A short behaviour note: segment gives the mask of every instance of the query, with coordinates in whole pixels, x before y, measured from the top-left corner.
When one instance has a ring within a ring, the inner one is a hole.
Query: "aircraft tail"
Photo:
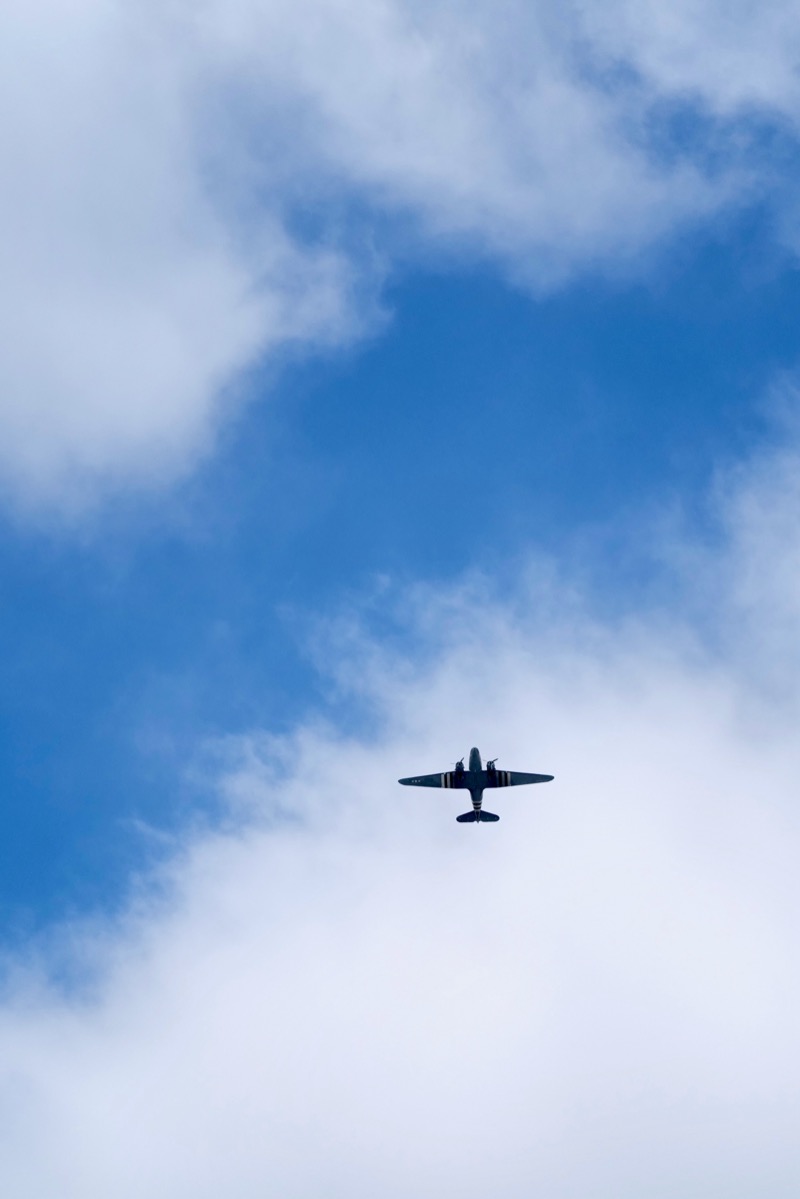
[[[484,810],[477,811],[473,810],[456,817],[457,821],[462,823],[483,822],[495,822],[499,820],[499,816]]]

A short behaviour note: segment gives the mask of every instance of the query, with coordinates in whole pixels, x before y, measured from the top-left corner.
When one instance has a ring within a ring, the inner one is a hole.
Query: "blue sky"
[[[714,3],[553,5],[549,3],[309,3],[295,11],[274,0],[175,5],[165,14],[81,0],[67,19],[45,0],[0,18],[6,193],[0,204],[5,341],[0,353],[0,929],[6,969],[0,1035],[12,1129],[0,1178],[16,1196],[263,1195],[433,1196],[447,1177],[466,1199],[498,1186],[504,1196],[759,1195],[796,1195],[797,930],[798,500],[797,16],[790,4],[742,5],[735,22]],[[553,771],[546,797],[508,800],[494,835],[465,839],[448,806],[398,795],[397,775],[444,768],[475,744],[510,768]],[[489,1131],[468,1171],[455,1151],[478,1104]]]
[[[487,270],[409,271],[385,294],[386,319],[365,344],[283,367],[277,383],[252,380],[250,404],[226,433],[218,452],[171,495],[93,515],[87,530],[34,528],[7,521],[3,536],[3,766],[6,797],[2,901],[12,930],[71,909],[117,901],[131,871],[154,848],[132,822],[140,820],[173,829],[202,800],[179,775],[193,739],[264,725],[283,732],[308,709],[325,705],[324,691],[305,650],[309,624],[381,579],[447,581],[478,567],[508,589],[531,548],[571,562],[583,558],[607,602],[628,605],[651,581],[657,563],[639,536],[643,511],[678,503],[690,522],[708,523],[706,496],[713,474],[770,435],[769,388],[795,364],[798,281],[792,263],[777,259],[768,220],[747,215],[717,235],[677,239],[645,279],[578,279],[553,294],[533,297]]]

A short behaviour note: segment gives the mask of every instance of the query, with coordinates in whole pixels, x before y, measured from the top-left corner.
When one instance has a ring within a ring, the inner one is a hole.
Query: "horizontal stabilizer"
[[[499,816],[483,810],[477,811],[473,810],[456,817],[457,821],[465,823],[478,822],[495,822],[499,820]]]

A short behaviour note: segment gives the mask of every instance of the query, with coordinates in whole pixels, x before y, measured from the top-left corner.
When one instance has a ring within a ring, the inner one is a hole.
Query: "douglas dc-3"
[[[469,790],[472,800],[473,810],[456,817],[458,822],[493,822],[500,820],[498,816],[482,809],[483,790],[490,788],[547,782],[553,779],[552,775],[499,770],[495,765],[496,759],[488,761],[484,770],[478,748],[472,748],[469,757],[469,768],[465,770],[463,758],[457,763],[454,770],[442,773],[417,776],[397,780],[404,785],[460,789]]]

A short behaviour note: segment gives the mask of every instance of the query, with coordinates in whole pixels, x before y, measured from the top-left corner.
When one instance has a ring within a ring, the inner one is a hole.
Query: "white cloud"
[[[796,64],[800,41],[800,20],[795,6],[787,0],[771,0],[759,4],[746,0],[724,3],[719,0],[678,0],[669,6],[618,0],[602,5],[582,1],[578,7],[591,39],[608,54],[635,67],[654,91],[698,100],[716,114],[727,116],[760,110],[767,115],[778,115],[796,127],[799,92]]]
[[[292,344],[334,341],[351,334],[349,266],[331,250],[307,248],[290,238],[270,204],[264,207],[257,237],[238,245],[236,230],[215,210],[204,182],[188,84],[181,61],[165,48],[157,27],[149,29],[118,5],[95,0],[66,9],[61,5],[12,6],[3,16],[2,61],[3,124],[0,145],[6,183],[0,201],[3,276],[0,294],[5,345],[0,360],[0,465],[6,486],[22,504],[59,504],[78,509],[108,483],[158,482],[191,466],[209,444],[238,372],[258,357]]]
[[[384,3],[307,4],[301,21],[288,4],[244,2],[235,5],[205,4],[202,30],[209,59],[227,51],[229,64],[245,69],[255,128],[253,142],[278,111],[280,128],[294,119],[303,136],[293,149],[296,166],[323,187],[353,189],[381,210],[407,215],[433,243],[450,240],[473,254],[495,255],[535,286],[548,284],[574,270],[630,253],[719,202],[720,194],[690,163],[669,167],[652,163],[619,120],[641,105],[642,93],[596,86],[586,75],[577,45],[583,27],[573,16],[546,3],[455,6]]]
[[[216,427],[243,398],[241,371],[286,349],[347,341],[370,321],[376,279],[396,255],[458,253],[490,259],[530,286],[552,285],[578,269],[617,268],[680,227],[780,181],[780,164],[765,165],[742,125],[754,112],[790,130],[796,127],[794,52],[799,23],[789,5],[745,6],[734,23],[720,6],[683,3],[668,13],[624,5],[436,4],[250,0],[127,7],[113,0],[5,5],[0,40],[3,121],[0,138],[5,183],[0,204],[2,351],[0,355],[0,470],[6,491],[17,503],[79,509],[113,487],[159,482],[189,469],[212,447]],[[712,119],[701,145],[664,147],[656,115],[687,99]]]
[[[404,602],[426,647],[411,661],[352,635],[339,660],[338,684],[368,701],[380,731],[361,742],[312,725],[283,740],[255,734],[229,742],[224,784],[234,812],[229,833],[198,837],[169,867],[168,898],[143,886],[132,914],[117,926],[69,933],[90,969],[88,993],[65,995],[20,969],[0,1013],[3,1190],[18,1197],[169,1196],[312,1196],[546,1195],[625,1199],[648,1195],[794,1196],[800,1181],[797,1154],[800,972],[798,966],[797,678],[779,694],[750,654],[778,596],[788,616],[780,562],[797,550],[790,472],[771,459],[753,466],[726,502],[726,545],[706,557],[701,579],[721,632],[716,649],[707,647],[688,624],[662,614],[602,623],[558,581],[501,604],[478,586],[408,595]],[[456,826],[457,795],[400,789],[393,780],[410,770],[440,769],[475,741],[510,767],[552,770],[555,783],[492,797],[503,819],[489,829]],[[713,591],[721,579],[752,577],[753,554],[760,563],[760,588],[731,603]],[[770,656],[796,652],[787,623]],[[758,556],[774,534],[784,554]]]

